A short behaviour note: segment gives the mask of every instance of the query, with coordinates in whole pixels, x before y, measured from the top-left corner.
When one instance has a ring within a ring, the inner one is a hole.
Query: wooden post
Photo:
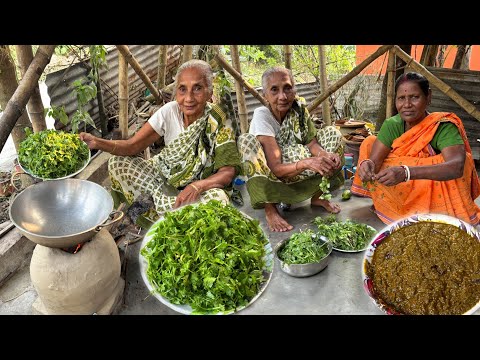
[[[245,101],[245,97],[242,85],[239,81],[235,79],[235,84],[237,99],[237,103],[238,111],[240,122],[240,129],[242,134],[248,132],[249,123],[248,122],[248,114],[246,105]],[[233,66],[241,76],[241,67],[240,63],[238,45],[232,45],[230,46],[232,62]]]
[[[285,67],[291,70],[292,68],[292,62],[291,64],[292,58],[292,45],[284,45],[285,66]]]
[[[142,80],[143,82],[154,96],[157,102],[157,104],[161,104],[163,101],[158,90],[155,87],[151,81],[142,69],[140,65],[128,48],[128,46],[124,45],[115,45],[119,51],[124,57],[128,63]]]
[[[5,109],[0,118],[0,151],[2,150],[8,138],[18,119],[24,111],[25,107],[33,92],[36,85],[38,85],[38,81],[46,66],[49,62],[56,46],[57,45],[40,45],[32,61],[17,88],[5,107]]]
[[[321,94],[308,105],[307,108],[310,112],[317,107],[320,103],[326,99],[333,93],[350,80],[357,75],[366,67],[377,58],[384,54],[384,53],[394,46],[392,45],[384,45],[379,48],[372,54],[369,56],[345,76],[329,87],[325,92]]]
[[[33,131],[36,133],[41,131],[47,129],[44,112],[44,108],[41,97],[39,87],[37,82],[34,88],[33,92],[27,104],[27,109],[32,125]],[[33,53],[31,45],[15,45],[19,66],[22,79],[30,64],[33,59]]]
[[[470,115],[476,119],[480,121],[480,112],[475,106],[465,99],[446,83],[439,79],[430,72],[422,65],[417,62],[400,48],[396,44],[393,49],[396,55],[401,58],[407,63],[406,66],[423,75],[428,79],[430,83],[437,87],[437,88],[448,96],[466,111]]]
[[[167,62],[167,53],[168,45],[160,45],[159,51],[158,62],[157,83],[157,89],[163,89],[165,86],[165,81]]]
[[[328,83],[326,71],[326,66],[325,45],[318,45],[319,63],[320,64],[319,69],[320,80],[321,88],[321,93],[325,92],[328,86]],[[331,111],[329,102],[327,97],[327,101],[322,101],[322,114],[323,120],[325,125],[328,126],[332,124],[331,117]]]
[[[119,71],[119,94],[118,98],[119,104],[119,127],[121,131],[122,139],[128,139],[128,76],[128,63],[123,54],[120,51],[118,55]]]
[[[192,59],[193,57],[193,45],[184,45],[183,50],[182,63],[184,63]]]
[[[386,115],[386,119],[390,118],[393,114],[393,110],[395,105],[394,97],[395,98],[394,90],[395,80],[394,78],[395,74],[395,55],[394,51],[390,50],[389,53],[387,67],[387,82]]]
[[[234,77],[234,79],[240,82],[244,88],[248,91],[258,100],[265,106],[269,106],[267,100],[260,94],[247,82],[243,79],[242,75],[237,72],[217,51],[214,59],[217,63]]]

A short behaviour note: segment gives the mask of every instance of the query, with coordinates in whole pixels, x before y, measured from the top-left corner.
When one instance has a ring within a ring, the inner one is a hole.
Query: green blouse
[[[440,124],[430,144],[437,154],[441,152],[443,148],[455,145],[463,145],[464,143],[457,127],[452,122],[445,122]],[[376,138],[385,145],[390,148],[394,140],[399,137],[404,133],[404,122],[398,114],[385,120]]]

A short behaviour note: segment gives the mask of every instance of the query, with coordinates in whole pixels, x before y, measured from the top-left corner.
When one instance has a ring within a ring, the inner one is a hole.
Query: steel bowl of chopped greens
[[[320,272],[326,268],[329,262],[329,258],[332,251],[332,243],[325,237],[317,234],[310,229],[292,234],[290,237],[279,242],[275,248],[274,252],[275,258],[279,261],[281,270],[293,277],[307,277],[312,276]]]
[[[89,163],[91,158],[91,154],[90,150],[85,142],[81,141],[77,134],[60,131],[53,129],[48,129],[35,133],[29,133],[24,141],[20,143],[18,154],[18,162],[23,171],[34,178],[44,180],[59,180],[73,177],[81,172]]]

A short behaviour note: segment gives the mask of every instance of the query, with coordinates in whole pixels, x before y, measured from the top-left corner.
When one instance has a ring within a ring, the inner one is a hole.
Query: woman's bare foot
[[[271,231],[276,232],[284,232],[292,230],[293,226],[288,223],[283,217],[281,217],[276,207],[276,204],[268,203],[265,206],[265,211],[267,223]]]
[[[314,196],[311,200],[311,204],[314,206],[321,206],[325,208],[328,212],[335,214],[340,212],[341,210],[340,205],[336,203],[326,200],[319,199],[318,196]]]

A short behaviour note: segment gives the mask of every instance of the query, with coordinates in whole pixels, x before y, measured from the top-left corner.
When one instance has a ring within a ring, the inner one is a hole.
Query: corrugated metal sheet
[[[51,99],[51,105],[60,106],[64,106],[69,117],[76,111],[78,107],[75,95],[73,91],[72,83],[76,80],[84,78],[88,73],[87,67],[82,61],[67,68],[47,75],[45,81],[48,88],[48,94]],[[100,74],[103,98],[107,116],[110,118],[118,114],[118,52],[115,47],[111,47],[106,57],[108,69],[101,69]],[[131,52],[151,81],[155,86],[157,77],[158,65],[158,59],[159,45],[128,45]],[[128,68],[129,88],[129,108],[133,105],[138,109],[138,100],[145,95],[146,87],[130,65]],[[182,47],[181,45],[169,45],[167,53],[167,61],[166,82],[169,83],[173,80],[174,73],[179,63]],[[94,121],[98,129],[100,129],[100,123],[97,99],[91,101],[86,108]],[[57,121],[54,126],[58,129],[70,130],[70,126],[65,126]]]
[[[475,106],[480,111],[480,71],[448,69],[443,68],[427,67],[430,72],[450,86],[465,99]],[[454,101],[442,92],[431,83],[432,93],[432,102],[429,108],[431,112],[437,111],[454,112],[462,121],[466,131],[472,151],[474,159],[480,159],[480,143],[476,141],[480,136],[480,125],[479,121],[470,115]]]

